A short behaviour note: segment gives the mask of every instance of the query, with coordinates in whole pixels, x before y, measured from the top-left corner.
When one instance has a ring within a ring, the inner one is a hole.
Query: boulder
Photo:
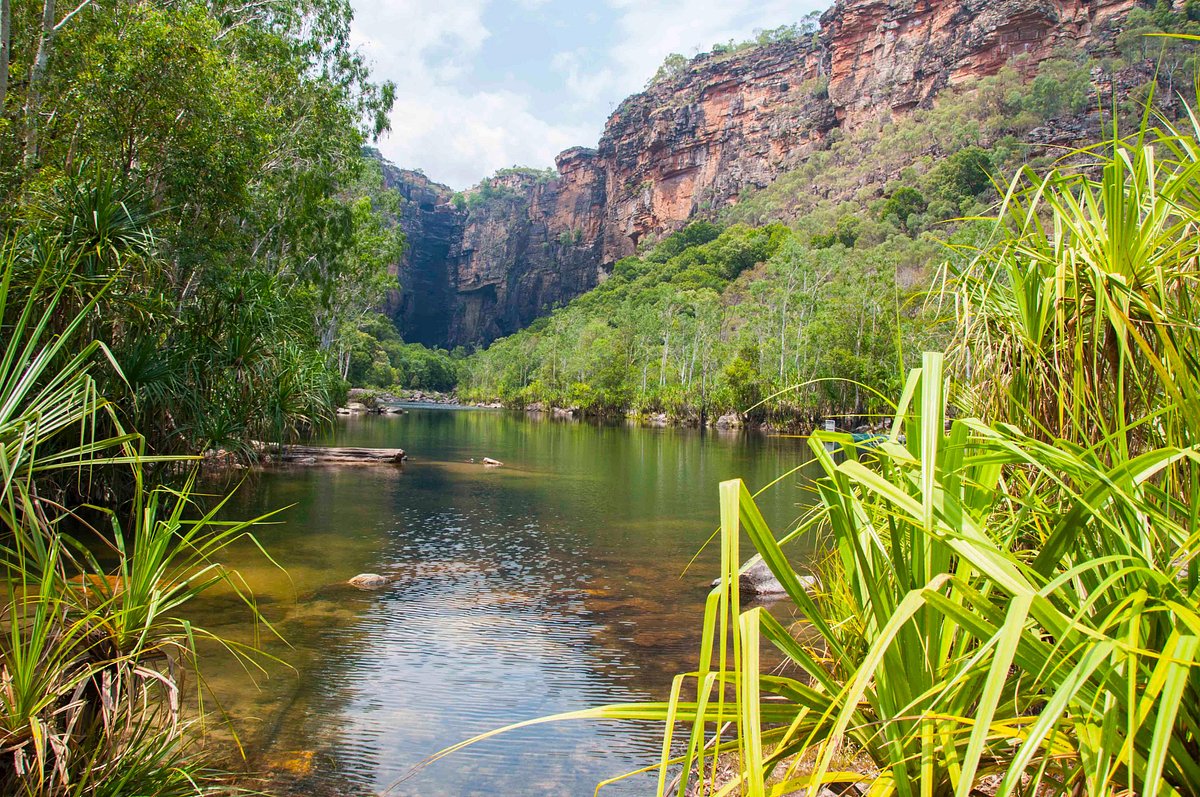
[[[372,573],[363,573],[353,577],[346,583],[359,589],[367,590],[378,589],[386,586],[390,584],[391,580],[384,576]]]
[[[368,407],[361,402],[353,401],[354,402],[347,402],[346,409],[353,413],[358,413],[367,411]]]
[[[729,413],[718,418],[715,423],[716,428],[721,429],[735,429],[742,427],[742,422],[739,416],[735,413]]]
[[[742,568],[739,574],[739,590],[743,596],[752,597],[781,597],[787,594],[781,584],[761,558],[756,556],[753,560]],[[819,586],[819,582],[815,577],[810,575],[798,574],[798,578],[805,589],[811,592]],[[716,579],[710,584],[714,587],[719,585],[721,579]]]

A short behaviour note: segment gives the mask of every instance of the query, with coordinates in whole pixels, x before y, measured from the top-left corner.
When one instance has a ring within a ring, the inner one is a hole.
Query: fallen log
[[[288,445],[271,450],[272,458],[282,464],[305,465],[352,465],[401,464],[407,457],[403,449],[387,449]]]

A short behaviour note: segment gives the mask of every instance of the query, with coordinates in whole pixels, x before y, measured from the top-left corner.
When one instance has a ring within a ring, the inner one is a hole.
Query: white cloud
[[[607,0],[607,5],[618,14],[619,40],[610,53],[617,76],[617,87],[627,93],[640,90],[669,53],[679,53],[689,56],[708,49],[714,44],[732,40],[740,41],[751,37],[756,29],[766,29],[796,22],[807,12],[828,8],[830,0],[656,0]]]
[[[514,165],[550,166],[557,152],[574,145],[595,145],[601,120],[624,96],[640,90],[669,52],[691,55],[717,42],[748,38],[754,30],[797,21],[806,12],[828,6],[827,0],[611,0],[579,10],[578,23],[596,31],[596,43],[555,52],[554,48],[531,46],[527,57],[545,63],[544,75],[558,75],[564,96],[558,107],[534,113],[531,88],[515,85],[498,90],[475,85],[477,57],[491,34],[484,20],[490,6],[512,0],[354,0],[356,14],[352,38],[371,60],[376,77],[397,83],[397,99],[392,116],[392,130],[378,145],[386,157],[403,167],[422,168],[434,179],[461,189],[474,184],[498,168]],[[530,11],[552,0],[517,0],[515,5]],[[612,42],[599,39],[611,34]]]
[[[380,150],[392,161],[407,168],[422,168],[433,178],[460,189],[474,184],[497,169],[515,164],[550,165],[558,152],[578,142],[586,131],[541,120],[531,113],[528,99],[515,91],[474,91],[467,82],[472,60],[490,34],[482,20],[489,0],[357,0],[353,32],[355,43],[369,56],[376,78],[393,80],[397,85],[397,98],[391,118],[391,131],[379,143]]]
[[[591,131],[566,125],[555,125],[531,114],[527,98],[512,92],[461,92],[445,86],[425,87],[400,92],[392,115],[392,130],[379,146],[384,155],[397,164],[412,168],[421,167],[434,179],[458,189],[466,188],[500,168],[516,165],[551,166],[558,152],[586,140]]]
[[[616,90],[616,76],[611,68],[598,65],[590,48],[582,48],[572,51],[557,52],[551,59],[551,66],[554,71],[562,75],[565,87],[572,102],[572,110],[585,111],[595,107]]]

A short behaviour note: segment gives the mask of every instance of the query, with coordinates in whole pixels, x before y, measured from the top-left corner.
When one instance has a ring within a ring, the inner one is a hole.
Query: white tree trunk
[[[36,163],[38,152],[39,117],[41,108],[41,90],[47,69],[56,30],[55,19],[55,0],[45,0],[43,9],[42,28],[39,44],[31,71],[26,106],[25,134],[26,138],[25,165],[30,168]]]

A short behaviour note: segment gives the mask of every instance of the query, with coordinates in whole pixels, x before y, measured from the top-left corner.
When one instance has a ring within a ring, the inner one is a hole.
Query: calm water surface
[[[238,552],[239,572],[254,591],[263,614],[289,645],[272,640],[269,629],[248,630],[245,613],[230,596],[208,599],[204,618],[211,629],[246,642],[257,642],[292,668],[270,663],[251,673],[216,655],[206,669],[211,691],[235,722],[254,769],[272,773],[276,789],[295,794],[490,795],[591,795],[596,783],[657,759],[660,728],[627,724],[565,723],[537,726],[494,739],[411,773],[426,756],[467,737],[514,721],[611,702],[666,698],[673,674],[695,667],[705,586],[715,575],[718,551],[710,545],[690,571],[684,570],[718,523],[718,481],[740,475],[754,490],[809,459],[804,440],[530,420],[521,414],[413,407],[407,415],[345,418],[327,444],[405,448],[412,458],[404,467],[314,468],[262,473],[243,485],[229,510],[243,518],[289,506],[257,535],[279,568],[249,548]],[[777,533],[796,520],[809,496],[796,474],[760,501]],[[396,580],[384,590],[364,593],[342,585],[362,571],[384,574]],[[607,788],[601,794],[647,794],[654,783],[642,776]],[[495,470],[468,461],[486,455],[506,462]]]

